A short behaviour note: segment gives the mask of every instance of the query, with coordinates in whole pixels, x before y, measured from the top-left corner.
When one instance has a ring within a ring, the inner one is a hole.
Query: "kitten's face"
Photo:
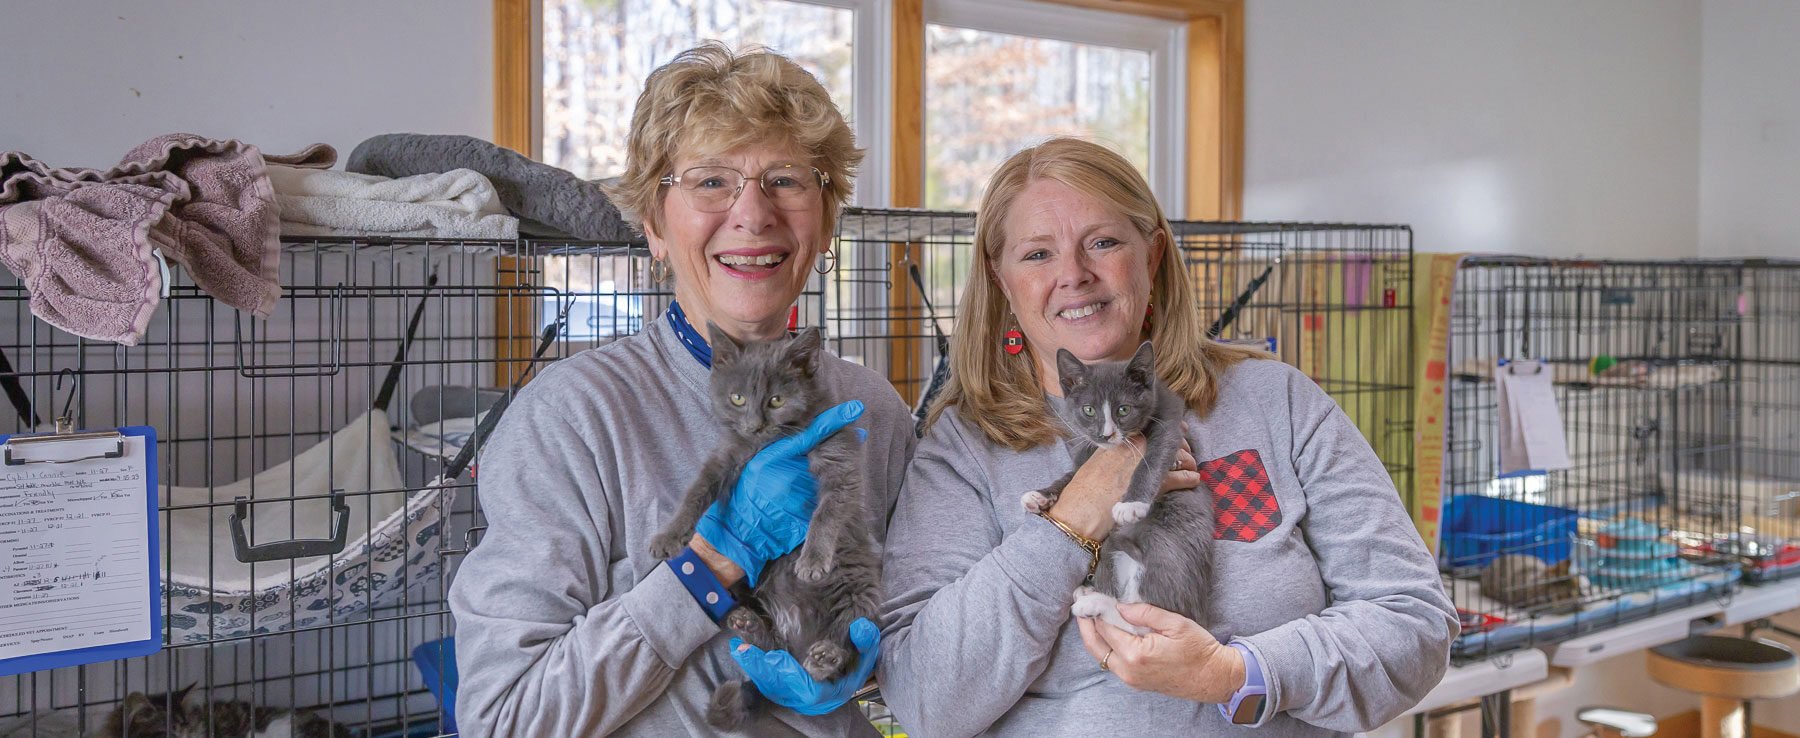
[[[1059,351],[1057,357],[1059,380],[1067,406],[1062,411],[1062,419],[1079,440],[1101,447],[1123,444],[1131,434],[1145,434],[1153,417],[1156,400],[1153,348],[1145,341],[1129,361],[1085,364],[1066,350]]]
[[[817,328],[808,328],[795,337],[764,342],[754,341],[739,343],[713,325],[709,325],[709,339],[713,352],[710,390],[715,416],[741,436],[754,437],[778,431],[796,431],[811,423],[822,396],[816,378],[821,354],[821,334]]]

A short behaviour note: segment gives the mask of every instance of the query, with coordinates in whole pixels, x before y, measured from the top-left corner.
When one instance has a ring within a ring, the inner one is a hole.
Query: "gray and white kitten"
[[[194,684],[174,692],[149,696],[139,692],[132,692],[109,714],[98,731],[92,734],[95,738],[351,738],[350,730],[310,712],[256,707],[246,702],[234,700],[212,700],[192,694]]]
[[[1210,578],[1211,545],[1214,539],[1214,502],[1212,493],[1204,488],[1157,493],[1173,466],[1183,437],[1186,403],[1156,376],[1152,343],[1144,342],[1129,361],[1085,364],[1065,349],[1058,352],[1057,365],[1065,402],[1060,418],[1072,433],[1072,441],[1086,447],[1077,454],[1076,468],[1086,461],[1097,447],[1122,445],[1135,433],[1146,438],[1144,457],[1134,472],[1124,497],[1111,510],[1116,526],[1104,542],[1091,587],[1079,587],[1071,612],[1078,617],[1099,617],[1119,628],[1142,635],[1147,630],[1127,623],[1118,615],[1117,604],[1143,602],[1178,613],[1204,625]],[[1045,489],[1024,494],[1022,502],[1027,512],[1040,513],[1050,510],[1074,474],[1073,470]]]
[[[880,558],[868,511],[860,447],[851,428],[826,438],[808,456],[810,472],[817,482],[817,503],[804,544],[798,550],[769,562],[752,592],[723,621],[747,642],[765,650],[782,649],[794,655],[813,678],[822,681],[844,677],[855,666],[856,652],[847,634],[854,619],[878,617]],[[690,542],[699,519],[714,501],[726,503],[746,462],[770,442],[805,429],[819,413],[834,404],[821,387],[819,373],[823,355],[820,330],[810,327],[790,339],[739,342],[709,323],[713,363],[709,383],[714,414],[725,430],[720,445],[707,460],[670,522],[652,540],[651,554],[664,560],[672,557]],[[742,679],[720,684],[707,710],[709,723],[722,728],[736,728],[762,700],[754,685]]]

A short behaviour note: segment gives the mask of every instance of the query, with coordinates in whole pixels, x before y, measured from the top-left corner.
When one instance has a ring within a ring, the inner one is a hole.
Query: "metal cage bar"
[[[1734,534],[1741,514],[1737,482],[1739,430],[1733,418],[1741,392],[1740,342],[1742,278],[1735,266],[1676,262],[1602,262],[1478,256],[1462,262],[1452,299],[1444,522],[1439,551],[1446,587],[1464,619],[1464,630],[1452,653],[1459,660],[1477,659],[1516,648],[1544,645],[1709,598],[1726,597],[1737,581],[1735,558],[1718,550],[1718,542]],[[1499,403],[1496,380],[1505,374],[1545,376],[1553,391],[1570,466],[1559,469],[1516,469],[1502,465],[1501,413],[1522,417]]]
[[[14,412],[0,412],[0,433],[30,432],[42,426],[68,397],[80,427],[148,424],[158,428],[164,538],[164,650],[147,657],[0,678],[0,733],[55,736],[57,720],[93,735],[131,693],[162,694],[186,688],[214,714],[251,705],[303,708],[367,736],[447,735],[447,724],[420,666],[449,656],[448,583],[485,526],[478,490],[464,469],[440,481],[458,450],[485,441],[484,414],[514,388],[496,381],[636,333],[666,308],[671,288],[649,280],[649,251],[637,243],[319,238],[288,240],[282,251],[283,296],[269,320],[246,319],[202,292],[179,270],[142,343],[129,347],[75,338],[32,317],[24,285],[0,276],[0,370]],[[1175,236],[1209,318],[1231,313],[1224,339],[1265,341],[1333,394],[1377,449],[1402,490],[1411,491],[1411,373],[1392,359],[1411,349],[1411,233],[1403,227],[1293,224],[1177,223]],[[957,302],[971,272],[974,216],[968,213],[851,209],[840,220],[836,269],[813,278],[798,301],[798,321],[825,327],[831,351],[887,375],[908,399],[926,396],[953,336]],[[239,520],[251,546],[313,536],[347,519],[340,552],[245,564],[227,534],[240,496],[251,500]],[[56,377],[66,371],[79,381],[55,393]]]

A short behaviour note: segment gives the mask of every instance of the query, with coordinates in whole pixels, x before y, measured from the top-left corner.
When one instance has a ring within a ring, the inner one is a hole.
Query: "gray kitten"
[[[1118,603],[1146,602],[1204,624],[1214,529],[1213,494],[1204,488],[1158,493],[1166,474],[1172,469],[1183,437],[1186,404],[1155,374],[1153,346],[1145,341],[1129,361],[1085,364],[1065,349],[1057,352],[1059,379],[1066,402],[1061,419],[1073,433],[1072,441],[1085,446],[1075,459],[1077,468],[1091,456],[1096,447],[1124,444],[1133,433],[1146,437],[1145,456],[1133,475],[1127,492],[1111,511],[1117,526],[1103,543],[1092,586],[1078,588],[1072,613],[1079,617],[1099,617],[1121,629],[1142,635],[1147,630],[1127,623],[1117,614]],[[1026,493],[1021,501],[1028,512],[1039,513],[1050,510],[1074,474],[1073,470],[1043,490]]]
[[[754,590],[724,620],[726,626],[760,649],[783,649],[796,656],[812,678],[822,681],[843,677],[854,667],[856,653],[847,633],[857,617],[877,618],[880,558],[870,524],[858,442],[852,430],[827,437],[808,456],[810,472],[818,483],[817,504],[806,539],[798,550],[769,562]],[[709,323],[709,339],[714,355],[709,387],[715,415],[725,430],[720,446],[710,456],[670,522],[652,541],[651,553],[661,559],[671,558],[690,542],[699,519],[714,501],[726,502],[745,463],[768,443],[805,429],[819,413],[834,404],[818,384],[822,354],[820,330],[810,327],[791,339],[740,343]],[[736,728],[761,701],[755,687],[744,679],[721,683],[708,709],[708,722],[720,728]]]
[[[107,717],[95,738],[350,738],[350,730],[310,712],[254,707],[246,702],[234,700],[212,700],[191,695],[194,684],[174,692],[150,696],[137,692],[130,693]]]

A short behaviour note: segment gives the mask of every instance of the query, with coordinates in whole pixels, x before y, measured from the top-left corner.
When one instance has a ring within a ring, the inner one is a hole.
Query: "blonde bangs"
[[[818,79],[786,57],[756,46],[735,53],[714,41],[684,52],[649,76],[637,102],[628,139],[626,172],[608,194],[639,232],[660,227],[661,177],[672,174],[677,158],[717,156],[758,144],[790,145],[811,157],[807,164],[826,174],[824,236],[833,234],[838,213],[853,191],[853,179],[865,153],[857,148],[850,128]]]

